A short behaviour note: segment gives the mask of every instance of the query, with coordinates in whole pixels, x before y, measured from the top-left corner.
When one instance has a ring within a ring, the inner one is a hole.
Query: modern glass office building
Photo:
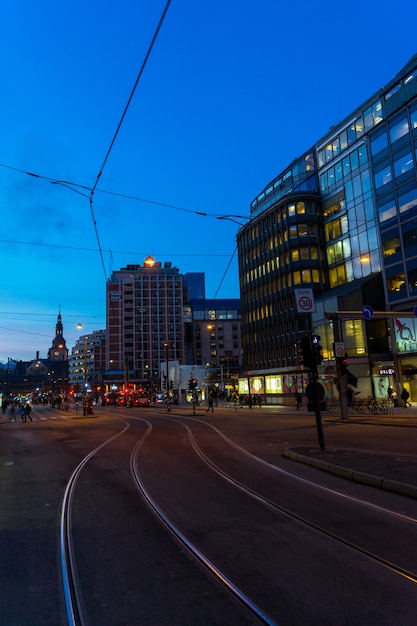
[[[390,82],[339,123],[266,186],[250,204],[251,219],[237,234],[242,315],[242,337],[244,368],[249,375],[241,383],[255,393],[263,393],[269,402],[279,402],[305,386],[309,377],[298,363],[297,342],[309,328],[320,335],[324,359],[319,371],[328,396],[334,395],[334,323],[350,359],[350,367],[358,378],[358,390],[362,395],[385,396],[389,385],[407,385],[417,401],[417,328],[411,315],[417,304],[417,54]],[[339,311],[361,311],[366,304],[371,310],[392,312],[386,318],[377,315],[368,321],[361,314],[329,319],[329,313]],[[299,289],[311,290],[315,300],[312,314],[300,312],[295,295]]]

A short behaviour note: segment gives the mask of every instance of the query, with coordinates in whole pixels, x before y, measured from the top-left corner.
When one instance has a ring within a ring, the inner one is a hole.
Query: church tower
[[[68,349],[66,346],[66,341],[63,336],[63,329],[62,318],[60,312],[59,312],[57,320],[56,329],[56,334],[54,339],[53,339],[51,348],[48,351],[48,360],[53,361],[67,361],[68,357]]]

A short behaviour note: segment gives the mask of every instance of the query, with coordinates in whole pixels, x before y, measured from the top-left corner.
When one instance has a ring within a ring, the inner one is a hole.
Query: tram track
[[[232,477],[221,469],[203,453],[201,449],[198,445],[192,431],[187,424],[183,424],[189,435],[193,448],[200,458],[219,475],[239,489],[244,493],[279,513],[283,514],[288,517],[344,545],[358,553],[371,559],[376,563],[385,567],[394,573],[403,577],[417,585],[417,573],[411,572],[404,568],[387,560],[325,528],[301,516],[254,491]],[[378,507],[361,499],[350,496],[343,495],[339,492],[306,480],[279,468],[272,466],[278,472],[285,474],[319,489],[323,489],[327,492],[339,497],[347,498],[353,502],[360,504],[390,515],[413,524],[417,524],[417,520],[392,511]],[[264,463],[264,461],[252,455],[220,433],[222,437],[227,441],[236,449],[255,460]]]
[[[192,542],[186,536],[174,523],[158,504],[147,489],[137,468],[137,460],[140,449],[146,438],[150,433],[152,429],[152,425],[148,421],[148,428],[145,434],[135,447],[132,453],[130,466],[132,475],[140,492],[148,504],[159,520],[180,545],[182,546],[198,565],[203,567],[225,590],[238,600],[244,609],[258,620],[260,624],[264,624],[270,626],[278,626],[276,622],[270,617],[252,600],[217,566]]]
[[[196,455],[218,476],[249,497],[278,514],[288,518],[323,537],[329,538],[337,544],[342,545],[353,553],[372,562],[377,566],[390,571],[393,575],[401,577],[414,585],[417,583],[417,576],[416,572],[367,548],[346,538],[330,529],[318,524],[306,517],[302,516],[270,499],[236,479],[222,469],[202,451],[196,440],[191,428],[180,419],[174,419],[177,423],[184,427],[187,432],[191,445]],[[394,518],[401,523],[416,525],[416,519],[374,504],[363,499],[355,497],[313,482],[265,462],[239,446],[210,424],[206,422],[192,418],[186,419],[192,422],[199,422],[216,431],[222,439],[228,443],[232,448],[255,462],[265,466],[280,474],[299,482],[356,505],[367,508],[376,513]],[[141,491],[150,503],[157,515],[176,537],[180,537],[181,543],[189,547],[191,542],[178,530],[166,511],[157,503],[157,496],[151,496],[144,485],[144,481],[136,470],[135,474]],[[198,560],[201,559],[198,548],[191,546],[191,550]],[[135,463],[138,457],[139,446],[135,451]]]
[[[120,437],[130,428],[130,424],[125,421],[125,427],[119,432],[103,442],[86,455],[73,471],[67,483],[62,502],[60,520],[60,552],[61,572],[62,582],[64,593],[68,625],[71,626],[87,626],[88,620],[85,610],[82,592],[77,571],[77,567],[74,549],[71,518],[71,509],[75,492],[76,484],[83,469],[90,460],[102,449],[116,439]]]
[[[124,428],[95,448],[80,462],[71,475],[66,488],[61,511],[60,538],[61,568],[68,622],[69,626],[87,626],[88,621],[77,572],[77,565],[74,552],[71,523],[71,507],[79,475],[92,458],[101,450],[128,430],[132,421],[139,421],[145,425],[145,429],[131,451],[129,465],[131,477],[141,497],[161,524],[196,564],[203,569],[241,605],[243,611],[252,616],[256,623],[274,626],[281,621],[278,614],[278,622],[246,591],[234,580],[234,576],[221,567],[221,563],[199,547],[175,520],[175,514],[165,508],[158,500],[158,493],[148,488],[146,472],[140,470],[140,458],[142,446],[151,436],[154,424],[145,418],[129,415],[129,422],[124,420]],[[232,451],[248,461],[285,477],[353,504],[368,508],[381,515],[388,515],[403,523],[416,524],[417,520],[371,503],[320,485],[271,464],[252,454],[234,442],[212,424],[193,418],[182,418],[170,416],[158,416],[158,423],[165,421],[177,424],[186,431],[191,448],[198,459],[220,479],[267,509],[296,523],[311,531],[336,543],[351,551],[413,584],[417,584],[417,573],[345,538],[337,533],[286,507],[236,478],[226,471],[199,445],[198,436],[190,425],[197,424],[213,431]]]

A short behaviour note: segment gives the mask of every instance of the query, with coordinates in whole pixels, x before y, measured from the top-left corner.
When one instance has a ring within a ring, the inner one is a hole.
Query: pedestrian
[[[297,410],[300,410],[300,407],[302,403],[302,396],[301,392],[298,391],[296,395],[296,402]]]
[[[167,411],[170,412],[171,410],[172,398],[170,394],[171,393],[166,392],[165,397],[165,402],[167,407]]]
[[[25,413],[25,409],[23,405],[24,404],[20,404],[19,409],[19,413],[21,417],[21,421],[26,421]]]
[[[210,410],[211,408],[212,413],[214,413],[213,402],[213,392],[210,392],[208,398],[208,407],[207,412],[211,411]]]
[[[347,390],[346,394],[347,396],[348,405],[350,408],[353,404],[353,394],[354,396],[353,390],[350,386]]]
[[[25,422],[27,417],[28,419],[29,417],[30,421],[33,421],[31,415],[31,407],[29,403],[27,403],[25,409]]]
[[[15,404],[13,403],[12,403],[9,410],[9,419],[10,421],[14,421],[16,422],[15,408]]]
[[[412,406],[411,404],[408,400],[410,394],[409,393],[408,391],[404,386],[401,395],[401,399],[402,399],[404,403],[404,407],[407,408],[407,406]]]

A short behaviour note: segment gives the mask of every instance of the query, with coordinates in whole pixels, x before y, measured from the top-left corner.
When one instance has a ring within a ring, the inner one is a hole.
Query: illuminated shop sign
[[[384,368],[380,368],[379,371],[379,375],[395,375],[395,368],[393,367],[386,367]]]

